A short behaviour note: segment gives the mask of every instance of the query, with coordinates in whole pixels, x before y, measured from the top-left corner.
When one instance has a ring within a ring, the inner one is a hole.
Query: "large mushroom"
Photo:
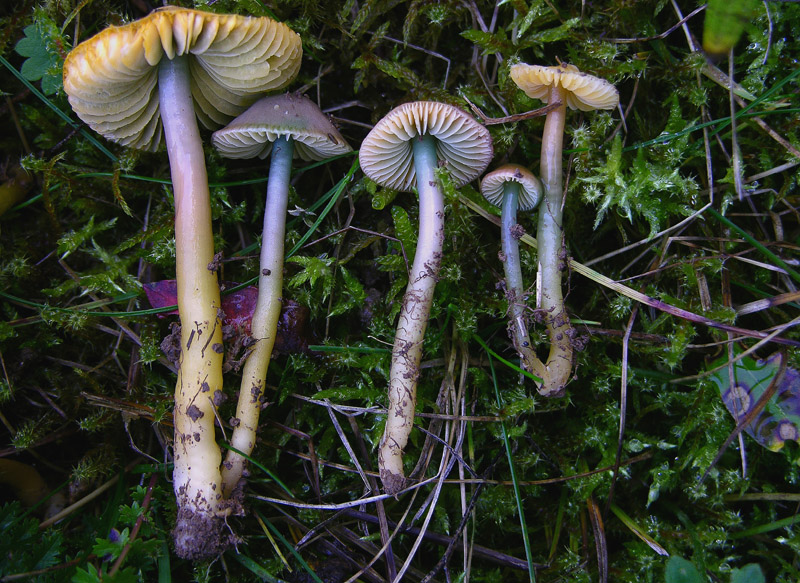
[[[220,518],[231,512],[220,487],[220,451],[215,439],[215,397],[222,388],[222,336],[219,316],[220,298],[215,265],[209,191],[203,151],[196,117],[208,128],[219,127],[253,103],[264,92],[282,88],[291,81],[299,69],[302,52],[300,37],[286,26],[269,19],[216,14],[167,6],[131,24],[105,29],[70,52],[64,64],[64,87],[72,106],[80,118],[106,138],[136,148],[153,151],[161,144],[162,128],[170,161],[175,208],[177,295],[181,326],[181,357],[175,393],[174,487],[179,507],[174,535],[177,555],[192,559],[215,556],[227,545]]]
[[[543,133],[540,163],[540,175],[546,195],[539,211],[537,242],[539,263],[541,308],[551,345],[540,393],[545,396],[556,397],[564,394],[566,385],[572,376],[574,332],[564,305],[561,283],[561,273],[566,263],[560,253],[564,245],[562,217],[563,205],[563,179],[562,175],[563,137],[567,107],[584,111],[616,108],[619,102],[619,94],[615,87],[605,80],[581,72],[574,65],[564,64],[549,67],[519,63],[510,67],[510,76],[517,86],[530,97],[539,99],[546,103],[559,105],[547,114]]]
[[[523,368],[541,378],[546,374],[544,365],[536,355],[529,338],[525,299],[526,294],[521,271],[519,249],[520,227],[517,222],[517,211],[530,211],[539,204],[543,189],[541,181],[526,168],[515,164],[506,164],[483,176],[480,186],[481,193],[490,203],[501,208],[501,246],[506,284],[505,289],[509,307],[509,334],[520,359]]]
[[[422,344],[433,299],[433,293],[441,263],[444,234],[444,200],[434,172],[441,165],[447,166],[454,185],[461,186],[480,176],[494,155],[489,131],[460,109],[444,103],[422,101],[403,104],[394,109],[378,122],[363,141],[359,152],[361,168],[367,176],[384,187],[409,192],[416,187],[419,197],[419,230],[416,251],[401,309],[392,352],[386,428],[380,444],[378,460],[381,480],[387,493],[395,494],[405,486],[402,454],[413,426]]]
[[[224,128],[213,133],[212,143],[225,158],[265,158],[271,154],[261,245],[258,296],[251,324],[251,334],[255,341],[244,365],[235,424],[230,444],[237,450],[248,456],[254,448],[262,395],[276,334],[282,303],[285,226],[293,155],[307,161],[321,161],[353,150],[317,105],[303,95],[289,93],[265,98],[258,101]],[[222,468],[223,495],[229,496],[242,477],[245,458],[235,451],[229,451]]]

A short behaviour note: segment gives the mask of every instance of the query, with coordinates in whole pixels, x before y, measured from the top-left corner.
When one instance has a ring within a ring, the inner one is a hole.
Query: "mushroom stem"
[[[175,531],[176,552],[182,557],[195,558],[218,552],[221,522],[220,451],[215,439],[216,408],[211,398],[222,388],[223,343],[219,312],[221,304],[216,272],[213,266],[214,253],[209,191],[203,151],[190,91],[188,62],[184,56],[170,60],[164,57],[159,66],[159,98],[174,191],[175,211],[177,297],[181,328],[181,353],[175,394],[174,423],[175,428],[173,485],[177,497],[178,513]]]
[[[434,171],[438,164],[435,137],[423,135],[413,140],[413,154],[420,208],[419,213],[419,232],[415,255],[400,313],[392,354],[389,391],[389,400],[385,432],[380,444],[378,459],[380,474],[386,493],[395,494],[405,486],[402,455],[413,426],[416,400],[416,391],[422,354],[422,346],[441,262],[444,237],[444,200],[435,178]]]
[[[282,294],[285,228],[293,153],[293,142],[291,138],[279,137],[273,144],[266,198],[261,246],[258,296],[251,324],[251,335],[255,342],[244,366],[236,414],[238,422],[233,431],[230,444],[236,449],[248,455],[253,451],[267,373],[275,341],[282,304]],[[246,459],[237,453],[228,451],[222,469],[223,494],[228,498],[241,479]]]
[[[517,222],[517,215],[520,184],[512,181],[506,181],[503,186],[503,196],[501,210],[501,244],[506,282],[506,292],[509,304],[509,328],[513,344],[519,355],[524,369],[542,378],[545,374],[544,366],[535,353],[530,342],[527,325],[525,297],[525,290],[521,272],[518,237],[514,233]]]
[[[561,103],[558,107],[547,114],[542,139],[540,172],[545,192],[544,200],[539,212],[537,240],[540,275],[541,307],[550,342],[550,351],[546,364],[546,374],[539,390],[542,395],[555,397],[563,394],[572,372],[573,350],[571,339],[574,334],[564,304],[561,285],[561,272],[565,269],[566,259],[561,253],[563,246],[563,226],[562,222],[563,186],[562,171],[563,143],[566,109],[566,92],[559,84],[550,88],[547,103]]]

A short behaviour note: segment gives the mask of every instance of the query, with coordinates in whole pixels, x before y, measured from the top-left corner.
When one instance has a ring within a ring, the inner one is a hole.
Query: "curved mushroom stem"
[[[405,486],[402,454],[413,426],[416,400],[416,391],[422,354],[422,346],[441,262],[444,237],[444,199],[435,179],[434,172],[438,163],[435,137],[423,135],[413,140],[413,153],[420,207],[419,216],[419,232],[416,251],[401,309],[393,348],[390,374],[389,399],[385,432],[379,446],[378,461],[381,479],[387,494],[395,494]]]
[[[230,445],[248,456],[253,451],[267,373],[275,341],[282,304],[282,296],[285,226],[293,152],[293,140],[281,137],[274,142],[272,150],[261,243],[259,286],[257,301],[251,324],[251,335],[255,342],[244,366],[236,414],[238,422],[233,431]],[[222,479],[223,493],[227,498],[232,493],[241,478],[246,460],[242,455],[229,450],[222,468]]]
[[[551,87],[547,103],[561,103],[561,105],[547,114],[543,133],[540,166],[541,179],[545,190],[545,196],[539,212],[537,240],[540,274],[541,307],[550,342],[550,351],[546,364],[546,373],[539,391],[544,396],[556,397],[563,395],[566,385],[572,374],[573,349],[571,340],[574,335],[564,304],[561,286],[561,272],[565,269],[566,257],[561,256],[563,245],[562,205],[563,187],[562,171],[563,142],[566,108],[566,91],[560,87]]]
[[[221,456],[215,437],[216,408],[212,398],[222,387],[223,349],[221,323],[219,318],[220,296],[214,261],[210,200],[204,156],[189,86],[188,62],[182,56],[171,60],[163,58],[159,66],[159,92],[161,112],[170,162],[175,204],[175,220],[177,297],[181,326],[181,353],[175,395],[174,422],[175,429],[173,486],[177,496],[178,514],[174,535],[177,555],[192,559],[215,555],[227,545],[223,539],[219,517],[225,513],[221,508],[220,466]]]
[[[509,305],[509,332],[524,369],[543,379],[546,374],[544,365],[536,355],[531,345],[528,332],[527,323],[525,297],[525,289],[521,273],[518,237],[514,233],[517,222],[518,201],[520,189],[519,182],[508,181],[503,184],[503,196],[501,210],[501,243],[506,281],[506,292]]]

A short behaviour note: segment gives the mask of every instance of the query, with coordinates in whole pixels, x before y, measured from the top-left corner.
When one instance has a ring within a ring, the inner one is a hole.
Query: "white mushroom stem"
[[[561,275],[566,266],[566,257],[562,256],[563,242],[563,223],[562,218],[563,196],[562,161],[566,106],[566,92],[559,84],[550,88],[547,103],[560,103],[561,105],[547,114],[543,132],[540,165],[540,172],[545,192],[544,200],[539,211],[537,242],[540,273],[541,307],[550,342],[550,351],[545,367],[547,371],[539,392],[546,396],[561,396],[572,373],[573,348],[571,338],[574,334],[563,301]]]
[[[259,286],[257,301],[251,324],[251,335],[255,341],[244,366],[236,416],[237,422],[231,438],[231,446],[247,455],[253,451],[256,439],[256,433],[268,368],[274,346],[282,304],[285,227],[293,152],[293,139],[280,137],[275,141],[272,148],[261,244]],[[229,450],[222,468],[223,495],[229,496],[241,479],[246,460],[242,455]]]
[[[416,393],[423,342],[441,262],[444,237],[444,200],[434,175],[438,162],[436,150],[436,139],[431,136],[424,135],[413,139],[413,153],[417,188],[419,196],[419,231],[416,251],[400,313],[392,354],[388,396],[389,400],[385,432],[380,444],[378,460],[381,480],[387,493],[394,494],[401,490],[405,484],[402,455],[413,426],[416,400]]]
[[[520,184],[513,181],[506,181],[503,185],[503,196],[501,210],[501,244],[506,282],[506,292],[509,304],[509,328],[513,344],[520,357],[523,368],[541,378],[546,374],[544,366],[537,356],[530,342],[527,325],[525,293],[520,263],[519,245],[518,238],[514,234],[514,229],[517,224],[517,215]]]
[[[175,432],[173,485],[177,496],[178,514],[175,532],[176,553],[187,558],[206,551],[213,553],[207,534],[217,532],[222,492],[220,485],[220,450],[215,438],[216,409],[212,399],[217,391],[222,389],[223,344],[219,312],[221,304],[216,272],[213,267],[214,253],[209,191],[203,151],[190,91],[188,63],[185,57],[163,58],[159,66],[159,98],[174,191],[175,213],[177,299],[181,325],[181,351],[175,396],[174,419]]]

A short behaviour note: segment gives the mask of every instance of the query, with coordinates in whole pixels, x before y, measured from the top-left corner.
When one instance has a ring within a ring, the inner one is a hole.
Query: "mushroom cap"
[[[485,175],[481,181],[480,188],[481,194],[493,205],[501,207],[504,196],[504,183],[509,182],[516,182],[521,186],[518,200],[518,209],[522,211],[531,210],[537,206],[544,190],[541,181],[530,171],[525,167],[515,164],[506,164]]]
[[[510,66],[510,76],[515,83],[527,96],[547,102],[550,86],[561,86],[566,92],[566,103],[569,108],[584,111],[589,111],[597,109],[614,109],[619,104],[619,94],[617,90],[612,84],[605,80],[582,72],[574,65],[564,64],[557,66],[543,66],[520,63]]]
[[[287,93],[281,95],[266,97],[259,100],[224,128],[216,131],[212,136],[212,143],[223,156],[229,158],[266,158],[271,150],[273,142],[280,137],[291,137],[295,143],[294,152],[295,156],[307,161],[319,161],[353,150],[326,116],[313,101],[300,94],[294,93]]]
[[[302,53],[300,37],[285,25],[264,17],[248,17],[236,15],[222,15],[175,7],[165,7],[127,25],[110,27],[75,47],[66,57],[63,73],[64,87],[73,108],[80,118],[101,135],[124,145],[151,151],[158,147],[162,134],[157,85],[158,65],[162,58],[171,59],[188,54],[192,93],[196,114],[206,128],[217,128],[242,112],[264,92],[283,88],[293,79],[299,69]]]
[[[454,184],[458,187],[469,182],[481,174],[489,164],[493,155],[492,141],[488,130],[459,108],[441,102],[419,101],[402,104],[391,111],[378,122],[362,142],[359,154],[361,168],[368,177],[384,187],[402,191],[410,192],[416,183],[416,172],[413,162],[412,139],[427,134],[436,138],[436,148],[438,159],[447,163]]]

